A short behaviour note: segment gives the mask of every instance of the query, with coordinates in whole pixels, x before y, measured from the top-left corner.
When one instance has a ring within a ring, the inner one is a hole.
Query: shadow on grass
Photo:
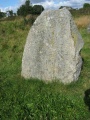
[[[90,112],[90,89],[87,89],[85,92],[84,100],[85,104],[89,107],[88,108]]]

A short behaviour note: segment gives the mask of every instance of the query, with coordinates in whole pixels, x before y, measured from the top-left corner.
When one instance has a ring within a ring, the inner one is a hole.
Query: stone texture
[[[29,32],[25,46],[22,61],[22,70],[21,75],[25,78],[36,78],[41,79],[46,81],[59,80],[64,83],[69,83],[78,79],[81,70],[82,60],[80,54],[79,55],[81,48],[82,50],[83,44],[84,44],[81,36],[75,24],[69,11],[65,8],[58,10],[52,10],[44,11],[36,20]]]
[[[87,28],[87,32],[90,33],[90,23]]]

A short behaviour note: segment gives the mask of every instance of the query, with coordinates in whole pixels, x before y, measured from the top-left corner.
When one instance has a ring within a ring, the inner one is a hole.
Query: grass
[[[75,21],[76,23],[79,28],[83,28],[82,27],[84,28],[90,24],[90,16],[88,15],[84,15],[77,18],[76,16]]]
[[[85,94],[85,90],[90,89],[90,34],[87,33],[85,26],[83,27],[79,27],[80,29],[79,30],[82,36],[85,43],[84,47],[82,50],[81,54],[84,60],[83,68],[80,75],[79,80],[68,85],[63,85],[62,83],[56,82],[55,81],[51,83],[46,84],[42,81],[34,79],[28,80],[23,80],[25,79],[21,77],[21,63],[23,51],[26,39],[30,26],[25,24],[23,20],[16,20],[12,21],[1,21],[0,24],[0,120],[90,120],[90,111],[88,110],[88,106],[85,104],[87,101]]]

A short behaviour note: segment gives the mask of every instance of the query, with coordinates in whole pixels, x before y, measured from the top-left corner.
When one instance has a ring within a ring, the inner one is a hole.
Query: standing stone
[[[21,75],[25,78],[36,78],[47,81],[58,80],[59,80],[64,83],[69,83],[78,79],[81,70],[82,60],[80,54],[79,55],[81,48],[82,50],[83,44],[84,44],[81,36],[75,24],[69,11],[65,8],[58,10],[52,10],[44,11],[36,20],[29,32],[24,50],[22,61],[22,70]]]

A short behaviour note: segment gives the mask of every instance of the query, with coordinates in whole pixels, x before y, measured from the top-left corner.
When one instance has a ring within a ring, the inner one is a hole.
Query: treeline
[[[13,16],[17,16],[15,15],[20,16],[24,16],[24,17],[28,15],[29,14],[37,15],[41,14],[41,13],[44,9],[45,8],[41,5],[34,5],[33,7],[30,1],[31,0],[26,0],[25,3],[18,8],[16,13],[13,12],[13,10],[8,10],[5,14],[4,12],[0,12],[0,18],[6,17],[7,16],[11,16],[9,17]]]
[[[14,16],[24,16],[24,17],[28,15],[29,14],[36,15],[40,15],[44,9],[45,8],[41,5],[34,5],[33,7],[30,1],[31,0],[26,0],[25,3],[18,8],[16,13],[13,12],[13,10],[10,10],[5,13],[4,12],[0,12],[0,18],[6,17],[7,16],[11,16],[9,17]],[[78,9],[73,9],[72,7],[62,6],[61,5],[60,9],[64,7],[67,7],[69,9],[73,16],[88,15],[90,15],[90,4],[89,3],[85,3],[82,8]]]
[[[90,4],[89,3],[85,3],[82,8],[78,9],[73,9],[73,8],[69,11],[71,12],[73,16],[77,17],[81,15],[90,15]]]
[[[30,2],[30,0],[26,0],[25,4],[21,6],[20,7],[17,11],[17,15],[25,16],[29,14],[32,14],[37,15],[41,14],[41,13],[44,9],[45,8],[41,5],[36,5],[32,6]]]

